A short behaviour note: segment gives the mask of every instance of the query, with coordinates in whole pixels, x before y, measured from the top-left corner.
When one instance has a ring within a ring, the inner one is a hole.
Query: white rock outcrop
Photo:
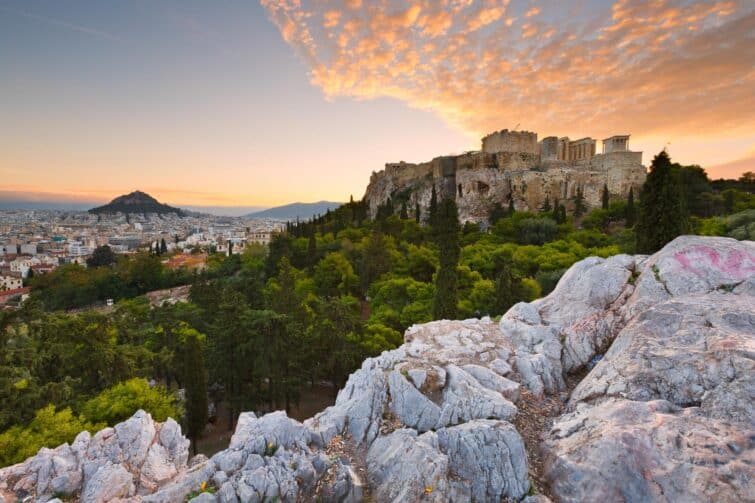
[[[0,470],[0,494],[30,495],[44,501],[66,493],[90,502],[117,499],[160,502],[183,501],[205,481],[217,489],[199,496],[196,501],[296,501],[317,495],[324,501],[353,502],[369,497],[376,501],[549,501],[544,495],[528,496],[531,485],[526,444],[513,423],[522,425],[520,414],[542,398],[565,402],[566,410],[542,436],[543,474],[555,501],[747,501],[755,492],[752,468],[755,464],[755,243],[722,238],[680,237],[652,256],[617,256],[607,259],[589,258],[572,266],[549,296],[534,302],[517,304],[496,323],[491,320],[437,321],[409,328],[402,347],[365,361],[339,393],[335,404],[301,424],[280,412],[259,416],[243,413],[229,447],[208,460],[198,457],[187,466],[188,443],[172,421],[159,426],[141,411],[125,423],[90,436],[83,432],[72,445],[43,450],[22,464]],[[591,369],[568,397],[565,393],[573,372]],[[333,445],[345,447],[349,454],[333,455]]]

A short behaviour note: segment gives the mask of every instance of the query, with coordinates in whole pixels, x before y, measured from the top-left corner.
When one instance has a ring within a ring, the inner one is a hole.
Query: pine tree
[[[574,216],[578,218],[583,215],[586,209],[584,203],[584,199],[582,187],[578,187],[576,195],[574,199]]]
[[[197,455],[197,441],[202,434],[208,419],[207,382],[203,350],[202,336],[194,329],[186,328],[184,332],[185,337],[184,354],[185,375],[184,380],[186,395],[186,407],[187,435],[192,444],[194,455]]]
[[[602,192],[602,209],[608,209],[609,207],[609,194],[607,184],[604,183],[604,186]]]
[[[634,200],[633,187],[630,187],[630,191],[629,191],[625,213],[626,227],[629,228],[633,227],[635,225],[636,209],[635,211]]]
[[[654,157],[648,175],[640,193],[638,217],[636,228],[637,253],[653,253],[675,238],[688,230],[688,218],[685,210],[681,188],[672,168],[671,160],[665,150]]]
[[[457,314],[458,293],[457,289],[458,275],[457,270],[460,254],[460,225],[458,219],[458,209],[453,199],[447,198],[441,202],[436,219],[435,230],[435,238],[439,248],[439,266],[437,271],[435,284],[436,288],[433,306],[433,315],[435,319],[455,319]]]
[[[437,216],[438,210],[437,194],[436,189],[434,183],[432,187],[431,196],[429,210],[429,217],[428,222],[431,226],[435,225],[435,221]]]

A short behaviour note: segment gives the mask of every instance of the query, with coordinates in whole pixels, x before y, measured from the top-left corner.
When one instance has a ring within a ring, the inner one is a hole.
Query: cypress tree
[[[405,220],[408,219],[408,215],[406,202],[404,201],[402,204],[400,211],[400,215],[399,216],[401,220]]]
[[[164,238],[161,238],[160,249],[160,254],[162,255],[167,253],[167,247],[166,242]]]
[[[555,198],[552,215],[553,220],[558,224],[563,223],[561,220],[560,209],[561,206],[558,198]]]
[[[506,216],[506,212],[505,211],[500,203],[496,202],[493,207],[490,214],[490,224],[495,225],[498,221]]]
[[[730,214],[734,212],[734,203],[735,205],[734,196],[734,191],[730,189],[725,191],[724,192],[724,209],[726,214]]]
[[[197,441],[204,429],[208,419],[207,382],[201,337],[199,333],[192,329],[187,329],[184,349],[185,359],[185,376],[187,435],[191,441],[194,454],[197,455]]]
[[[546,199],[544,203],[541,208],[541,212],[546,213],[551,211],[551,206],[550,202],[549,197],[546,197]]]
[[[431,196],[429,210],[429,217],[428,222],[431,226],[435,225],[435,221],[437,216],[438,210],[437,194],[436,189],[434,183],[432,187]]]
[[[513,273],[513,261],[508,257],[502,257],[498,266],[495,294],[495,314],[504,314],[516,303],[514,290],[515,284],[515,279]]]
[[[435,238],[439,248],[439,264],[435,283],[436,289],[433,304],[433,313],[434,319],[455,319],[457,315],[458,292],[457,287],[458,276],[457,269],[460,253],[460,245],[459,241],[460,227],[458,219],[458,209],[453,199],[447,198],[441,202],[439,207],[434,230]]]
[[[608,209],[609,207],[609,194],[607,184],[604,183],[604,185],[602,193],[602,209]]]
[[[565,206],[563,204],[559,206],[559,222],[563,224],[567,222],[566,210]]]
[[[415,221],[418,223],[422,222],[421,221],[421,212],[419,203],[417,202],[415,205]]]
[[[316,235],[314,229],[309,233],[308,250],[308,259],[310,268],[315,266],[318,261],[317,246],[316,239]]]
[[[576,195],[574,201],[575,204],[574,209],[574,216],[579,217],[583,215],[585,211],[583,191],[581,187],[578,187]]]
[[[515,210],[513,196],[511,193],[509,196],[508,212],[509,216],[514,214],[515,212]]]
[[[640,193],[639,209],[636,230],[637,253],[653,253],[675,238],[688,230],[688,220],[684,207],[681,188],[679,182],[672,169],[671,161],[665,149],[654,158],[648,175]]]
[[[636,211],[634,206],[634,202],[633,187],[631,187],[628,195],[627,204],[625,211],[626,228],[630,228],[635,225],[635,221]]]

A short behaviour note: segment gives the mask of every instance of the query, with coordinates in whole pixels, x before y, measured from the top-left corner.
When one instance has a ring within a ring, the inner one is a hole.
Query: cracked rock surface
[[[141,410],[126,422],[95,434],[82,433],[73,444],[42,450],[24,463],[0,470],[0,496],[28,495],[45,502],[62,493],[85,501],[183,501],[205,481],[216,488],[215,494],[202,493],[196,501],[363,501],[530,501],[745,501],[751,500],[755,487],[752,479],[755,463],[755,243],[723,238],[680,237],[652,256],[591,257],[572,266],[549,296],[531,303],[518,303],[496,323],[488,318],[459,321],[437,321],[408,328],[403,346],[365,361],[339,393],[335,404],[301,424],[280,412],[259,416],[243,413],[229,447],[208,459],[199,456],[188,462],[188,444],[173,421],[157,425]],[[544,400],[564,411],[551,422],[535,416]],[[546,481],[545,494],[530,495],[534,478]],[[541,424],[533,448],[527,423]],[[592,369],[568,395],[571,385],[586,368]],[[529,463],[535,449],[545,462]]]

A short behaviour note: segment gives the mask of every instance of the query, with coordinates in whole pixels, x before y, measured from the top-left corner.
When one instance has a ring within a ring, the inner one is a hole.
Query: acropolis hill
[[[430,161],[417,164],[402,162],[386,163],[384,171],[373,173],[365,194],[373,218],[379,206],[391,198],[396,208],[405,202],[410,215],[418,202],[422,220],[426,218],[433,185],[440,197],[455,197],[461,221],[485,223],[496,202],[507,208],[512,197],[515,209],[537,211],[549,199],[552,205],[556,198],[570,210],[578,188],[582,188],[587,207],[600,206],[603,187],[607,186],[612,199],[625,199],[633,186],[637,194],[646,177],[646,169],[642,164],[642,152],[629,151],[629,135],[618,135],[602,140],[602,153],[596,153],[596,140],[588,137],[573,141],[566,137],[549,136],[538,142],[537,133],[526,131],[510,131],[506,129],[482,137],[481,150],[457,155],[437,157]]]

